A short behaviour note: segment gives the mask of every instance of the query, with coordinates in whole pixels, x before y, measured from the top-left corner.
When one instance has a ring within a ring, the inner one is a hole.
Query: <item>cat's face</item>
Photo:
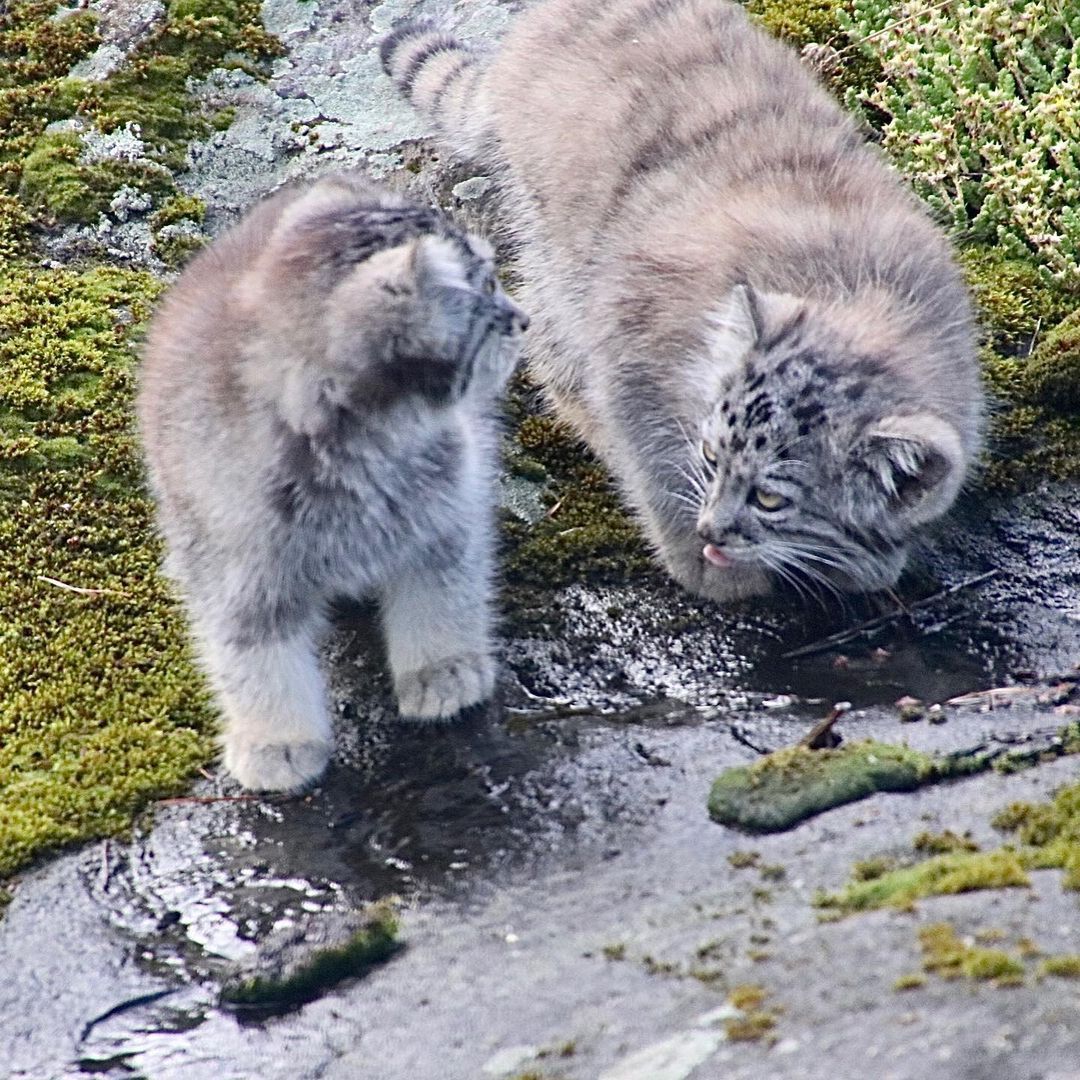
[[[402,399],[443,406],[471,392],[488,395],[500,392],[517,359],[520,336],[529,319],[503,291],[496,276],[493,250],[481,239],[458,230],[437,211],[378,194],[339,175],[317,183],[285,208],[246,282],[246,299],[266,337],[293,359],[311,396],[349,408],[380,406]]]
[[[903,567],[914,528],[943,513],[952,502],[963,476],[960,440],[947,421],[906,405],[896,379],[877,358],[841,356],[797,310],[771,335],[760,323],[749,330],[750,349],[723,385],[701,428],[692,468],[699,505],[697,523],[707,573],[722,573],[733,564],[753,564],[793,584],[815,583],[829,590],[869,591],[893,585]]]

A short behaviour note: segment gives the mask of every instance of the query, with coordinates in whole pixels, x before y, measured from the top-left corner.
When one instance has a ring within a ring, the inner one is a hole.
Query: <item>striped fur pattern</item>
[[[751,25],[740,6],[727,0],[543,0],[518,20],[496,54],[486,57],[428,25],[402,25],[383,43],[383,66],[451,147],[497,178],[526,287],[520,299],[533,316],[528,359],[557,409],[606,462],[668,571],[689,590],[720,601],[765,591],[780,578],[824,589],[873,590],[895,582],[913,538],[950,507],[980,446],[983,406],[970,301],[946,242],[902,184],[794,53]]]
[[[143,362],[138,409],[150,478],[168,551],[166,567],[183,596],[199,651],[223,709],[225,766],[247,789],[299,790],[322,774],[331,753],[331,727],[315,651],[336,597],[374,597],[380,604],[387,653],[401,713],[424,721],[449,717],[489,696],[494,678],[489,629],[493,475],[498,447],[494,405],[514,364],[524,316],[497,286],[491,249],[433,212],[381,191],[353,173],[288,188],[268,200],[192,262],[168,294],[152,323]]]

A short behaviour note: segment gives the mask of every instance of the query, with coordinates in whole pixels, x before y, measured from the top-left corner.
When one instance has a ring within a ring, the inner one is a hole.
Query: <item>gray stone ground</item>
[[[919,968],[918,928],[945,919],[966,935],[995,928],[1009,946],[1027,936],[1048,953],[1080,952],[1077,894],[1062,891],[1057,871],[1035,873],[1031,887],[925,900],[914,913],[883,912],[822,924],[812,898],[847,881],[854,860],[910,853],[915,833],[950,828],[992,848],[1002,841],[988,821],[1008,801],[1042,799],[1078,775],[1075,758],[852,804],[777,836],[748,838],[710,823],[704,808],[710,782],[721,769],[796,740],[838,699],[854,702],[842,733],[948,751],[1054,729],[1065,719],[1031,692],[1006,707],[946,706],[943,724],[900,724],[893,702],[904,692],[931,701],[1023,680],[1041,685],[1080,661],[1080,515],[1073,490],[1047,490],[1011,503],[967,506],[926,561],[944,586],[996,568],[995,580],[942,602],[909,627],[801,662],[784,661],[783,651],[830,630],[826,617],[778,603],[725,614],[689,600],[659,580],[606,589],[572,587],[550,596],[556,641],[508,633],[500,702],[486,717],[434,732],[398,729],[379,657],[362,623],[343,625],[327,654],[341,715],[338,760],[322,788],[304,800],[162,804],[133,840],[97,844],[26,876],[0,928],[0,1073],[20,1078],[147,1077],[153,1080],[476,1080],[529,1075],[555,1080],[707,1080],[822,1079],[1073,1080],[1080,1077],[1080,986],[1066,980],[1034,980],[1009,990],[930,977],[922,988],[897,993],[893,980]],[[421,122],[390,93],[369,44],[403,14],[444,11],[472,39],[498,36],[515,4],[269,0],[265,21],[290,47],[267,85],[233,72],[207,81],[207,100],[238,106],[237,123],[194,151],[186,186],[209,201],[212,232],[281,180],[328,166],[359,163],[476,221],[486,220],[485,182],[433,158]],[[383,896],[399,897],[406,949],[382,967],[291,1014],[263,1021],[219,1007],[219,985],[237,969],[275,962],[298,936],[311,948],[334,939],[348,913]],[[776,1018],[775,1039],[732,1043],[725,1034],[731,988],[759,983]],[[118,29],[103,49],[123,50],[154,5],[100,1]],[[537,491],[519,485],[507,497],[526,516],[537,504]],[[117,249],[145,259],[136,220]],[[731,867],[728,855],[753,850],[767,870]],[[235,790],[208,780],[201,797]],[[105,71],[116,52],[95,58]]]

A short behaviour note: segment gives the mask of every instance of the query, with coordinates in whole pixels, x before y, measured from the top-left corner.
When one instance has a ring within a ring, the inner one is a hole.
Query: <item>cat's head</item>
[[[480,384],[489,393],[499,392],[515,364],[520,334],[529,320],[503,291],[496,276],[493,251],[486,241],[457,229],[437,211],[412,204],[344,176],[321,181],[285,208],[251,277],[260,290],[260,310],[274,337],[306,364],[308,379],[325,380],[333,397],[355,396],[372,404],[410,394],[442,405]]]
[[[727,356],[740,358],[723,374],[717,397],[701,425],[699,444],[693,449],[698,529],[709,574],[739,563],[759,566],[779,578],[850,591],[869,591],[893,585],[903,568],[910,540],[919,527],[947,511],[961,487],[970,455],[956,426],[920,403],[917,389],[880,356],[853,348],[850,342],[794,298],[756,293],[747,286],[736,286],[716,320],[714,345]]]

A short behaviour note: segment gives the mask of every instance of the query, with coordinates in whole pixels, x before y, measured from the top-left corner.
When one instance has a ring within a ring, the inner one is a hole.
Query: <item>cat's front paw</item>
[[[415,720],[431,720],[448,719],[465,709],[488,699],[494,688],[495,669],[490,657],[475,652],[446,659],[412,672],[408,672],[396,679],[395,688],[400,712],[403,717]]]
[[[224,742],[224,763],[228,772],[248,790],[263,791],[298,792],[310,786],[322,776],[329,762],[333,748],[331,743],[322,741],[274,742],[259,741],[248,736],[226,735]]]

